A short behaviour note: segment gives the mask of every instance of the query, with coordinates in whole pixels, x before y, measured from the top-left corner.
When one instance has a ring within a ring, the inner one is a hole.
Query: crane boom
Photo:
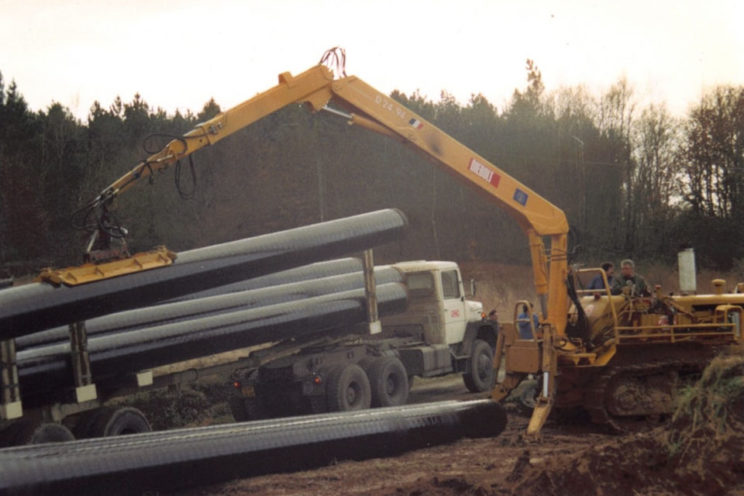
[[[102,191],[93,202],[100,203],[109,202],[141,180],[156,172],[167,168],[202,148],[216,142],[292,103],[306,103],[312,111],[320,111],[332,102],[349,111],[349,122],[396,138],[427,155],[442,167],[472,187],[484,193],[514,218],[527,235],[533,262],[535,283],[538,295],[549,295],[545,252],[541,236],[551,236],[551,261],[565,257],[565,237],[568,232],[568,223],[563,211],[486,159],[413,112],[354,76],[334,79],[331,71],[323,65],[317,65],[297,76],[286,73],[280,74],[278,85],[198,125],[180,138],[172,140],[159,151],[141,162]]]
[[[211,145],[245,127],[291,104],[304,104],[314,113],[328,108],[329,103],[344,110],[329,109],[334,113],[346,116],[348,122],[394,138],[423,153],[439,166],[474,189],[482,193],[514,218],[528,238],[536,289],[542,307],[545,349],[553,350],[553,343],[560,341],[565,348],[568,301],[566,283],[568,273],[567,254],[568,223],[564,212],[534,191],[411,110],[354,76],[334,77],[333,71],[321,63],[296,76],[287,72],[280,74],[278,85],[200,124],[182,136],[169,142],[159,151],[141,162],[106,188],[89,204],[89,208],[105,208],[118,196],[144,178],[177,163],[205,146]],[[540,359],[545,376],[544,401],[538,402],[528,431],[538,432],[547,417],[553,402],[557,364],[556,352],[540,353]],[[546,253],[544,238],[550,239],[550,251]]]

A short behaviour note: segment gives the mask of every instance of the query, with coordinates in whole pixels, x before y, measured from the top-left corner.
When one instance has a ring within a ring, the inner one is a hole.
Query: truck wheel
[[[493,368],[493,352],[490,346],[484,340],[476,339],[473,343],[471,356],[467,361],[465,373],[463,375],[464,382],[469,391],[474,392],[480,392],[489,391],[493,387],[495,380],[495,376]]]
[[[117,409],[107,408],[103,408],[91,423],[87,433],[89,437],[105,437],[148,432],[152,430],[150,425],[145,416],[140,410],[132,407],[123,407]]]
[[[0,446],[20,446],[30,444],[38,444],[71,441],[76,438],[73,434],[65,425],[54,423],[43,423],[39,424],[33,421],[27,421],[24,419],[4,429]]]
[[[362,368],[355,364],[351,364],[334,369],[329,375],[327,385],[326,394],[330,411],[341,411],[360,410],[369,408],[371,404],[371,390],[370,383],[366,374]]]
[[[29,444],[38,444],[71,441],[75,439],[74,435],[68,428],[63,425],[55,423],[43,423],[34,430],[29,440]]]
[[[404,405],[407,401],[409,389],[407,372],[401,361],[395,357],[385,357],[375,360],[368,369],[368,373],[372,394],[372,406],[380,406],[382,407]]]

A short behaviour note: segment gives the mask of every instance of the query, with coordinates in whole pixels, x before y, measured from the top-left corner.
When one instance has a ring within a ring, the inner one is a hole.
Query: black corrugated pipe
[[[168,301],[182,301],[235,292],[261,288],[308,280],[361,271],[363,267],[360,258],[343,258],[334,260],[323,261],[295,268],[212,288],[188,294]]]
[[[398,209],[388,209],[265,235],[180,253],[176,262],[170,266],[72,287],[59,287],[38,283],[15,287],[0,291],[0,340],[13,338],[53,327],[143,306],[202,290],[362,250],[397,239],[407,225],[406,217]]]
[[[341,292],[364,287],[363,272],[352,273],[237,292],[125,311],[93,319],[86,322],[86,329],[89,337],[117,332],[123,332],[217,314],[240,309],[247,309],[304,299],[322,295]],[[63,326],[16,338],[16,348],[20,350],[69,340],[69,331],[67,326]],[[375,277],[377,284],[383,284],[402,281],[402,274],[393,268],[382,266],[375,268]]]
[[[227,313],[132,331],[92,337],[88,344],[92,375],[96,384],[102,385],[108,381],[120,381],[130,374],[162,365],[264,343],[340,330],[348,330],[355,325],[365,322],[367,317],[364,290],[360,289],[292,302]],[[62,394],[72,386],[68,342],[22,350],[17,356],[22,397],[25,404],[32,405],[47,398],[49,394]],[[379,312],[381,316],[404,311],[407,305],[406,287],[399,283],[378,285],[377,292]]]
[[[357,460],[398,454],[405,451],[454,441],[462,437],[486,437],[499,435],[506,426],[506,414],[501,406],[489,400],[464,402],[453,401],[234,424],[113,437],[0,450],[0,494],[140,494],[146,491],[172,491],[249,476],[306,469],[326,465],[335,460]]]

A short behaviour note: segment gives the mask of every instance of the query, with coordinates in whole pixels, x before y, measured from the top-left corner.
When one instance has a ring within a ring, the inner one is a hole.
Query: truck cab
[[[394,264],[393,267],[403,273],[405,282],[409,292],[409,306],[407,312],[383,318],[382,322],[384,335],[399,336],[407,332],[418,333],[423,342],[430,345],[444,345],[456,347],[462,343],[465,337],[467,328],[479,325],[483,320],[483,305],[479,302],[466,300],[461,274],[457,263],[448,261],[411,261]]]

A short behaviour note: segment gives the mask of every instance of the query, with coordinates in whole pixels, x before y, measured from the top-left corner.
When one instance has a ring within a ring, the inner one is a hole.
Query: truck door
[[[457,270],[447,270],[441,272],[441,283],[443,295],[443,321],[445,325],[446,340],[447,344],[457,343],[462,342],[465,333],[466,323],[466,316],[464,299],[462,294]]]

